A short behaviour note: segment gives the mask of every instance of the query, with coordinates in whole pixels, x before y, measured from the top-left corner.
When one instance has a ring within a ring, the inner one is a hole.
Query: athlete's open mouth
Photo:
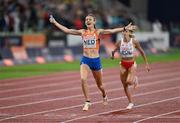
[[[87,25],[90,25],[92,23],[87,23]]]

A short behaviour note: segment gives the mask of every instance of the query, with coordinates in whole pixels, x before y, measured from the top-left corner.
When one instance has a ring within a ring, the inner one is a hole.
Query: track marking
[[[108,113],[114,112],[117,111],[122,111],[126,109],[120,109],[118,110],[114,110],[100,113],[90,115],[86,116],[84,116],[76,118],[69,120],[67,120],[59,123],[66,123],[74,121],[83,119],[92,117],[105,114]],[[149,103],[141,104],[137,106],[134,106],[134,108],[136,108],[146,106],[155,104],[164,102],[178,99],[180,98],[180,96],[178,97],[170,98],[163,100],[153,102]],[[137,122],[132,122],[135,123],[139,123]],[[180,111],[179,109],[178,111]],[[173,113],[175,113],[174,111]]]
[[[69,88],[65,88],[60,90],[58,89],[51,91],[42,92],[36,93],[27,94],[15,96],[4,97],[0,98],[0,100],[7,100],[17,98],[27,97],[40,95],[53,93],[58,92],[73,91],[71,90],[81,89],[81,87],[74,87],[70,89]],[[106,87],[108,85],[116,84],[120,82],[118,81],[117,83],[117,80],[113,80],[115,81],[111,81],[110,83],[106,83]],[[167,76],[167,74],[163,75],[165,74],[160,74],[163,76],[159,76],[159,74],[157,77]],[[93,84],[88,87],[97,87],[95,86],[97,85]],[[148,77],[143,77],[140,79],[144,79]],[[169,74],[172,75],[177,75],[175,74],[171,73],[173,74]],[[177,73],[176,71],[175,73]]]
[[[19,81],[18,78],[16,82],[9,83],[5,83],[2,83],[2,86],[6,86],[17,85],[26,83],[30,84],[31,83],[44,82],[44,78],[42,78],[44,76],[41,76],[41,78],[36,78],[32,77],[33,78],[28,78],[28,79],[27,81],[25,77],[25,79],[21,78],[20,79]],[[48,78],[45,78],[45,81],[52,81],[56,80],[59,81],[63,81],[65,78],[67,81],[67,76],[70,75],[71,75],[71,78],[75,78],[80,77],[80,76],[79,72],[76,72],[72,74],[70,73],[66,75],[60,73],[55,76],[55,75],[50,76],[50,74]],[[103,73],[107,74],[112,73],[112,71],[110,72],[111,71],[107,71]],[[8,81],[9,80],[4,80],[4,81],[5,82],[7,81],[8,82]],[[119,71],[114,71],[115,73]],[[46,77],[45,75],[44,77]],[[0,81],[2,81],[3,82],[3,80]],[[61,75],[63,76],[60,76]]]
[[[6,106],[0,107],[0,109],[4,109],[13,108],[17,107],[30,105],[42,103],[60,100],[63,100],[72,98],[83,97],[83,96],[81,93],[80,95],[76,95],[64,97],[51,99],[47,100],[37,101],[29,103],[26,103],[15,105]],[[156,81],[152,83],[148,83],[139,85],[141,87],[152,85],[163,83],[168,82],[166,83],[173,81],[180,80],[180,76],[179,78],[177,78],[162,80]],[[107,93],[109,93],[115,91],[121,90],[124,88],[120,87],[122,88],[116,88],[108,90]],[[89,94],[92,95],[99,94],[99,92],[97,91]]]
[[[56,89],[57,90],[43,92],[30,94],[16,96],[6,97],[0,98],[0,100],[7,100],[17,98],[27,97],[32,96],[42,95],[45,94],[43,95],[57,92],[62,92],[71,91],[79,89],[82,89],[79,87],[72,87],[74,88],[70,88],[60,89],[62,90]],[[106,85],[111,85],[119,83],[119,82],[116,81],[118,80],[113,80],[115,81],[111,81],[111,83],[107,83]],[[98,85],[93,84],[88,87],[95,87]]]
[[[17,88],[4,90],[1,90],[0,93],[3,93],[15,91],[23,91],[29,89],[34,89],[48,87],[60,86],[65,85],[71,83],[72,84],[73,83],[77,83],[77,81],[80,82],[79,78],[78,80],[71,80],[67,82],[67,81],[64,83],[59,82],[55,83],[51,84],[53,83],[42,85],[41,84],[29,87],[18,88],[17,90]],[[115,77],[116,76],[118,75],[113,75],[111,76],[105,77],[105,79],[110,79]],[[91,78],[87,81],[95,81],[93,80],[95,79]]]
[[[4,93],[9,92],[7,93],[14,91],[23,91],[29,89],[36,89],[41,88],[48,87],[52,86],[50,87],[56,86],[54,87],[61,85],[60,83],[58,84],[59,83],[56,83],[52,84],[41,85],[30,87],[21,88],[17,89],[18,88],[13,89],[9,89],[0,91],[0,93]],[[160,75],[169,76],[178,74],[179,76],[180,72],[175,72],[173,73],[162,74]],[[153,77],[151,76],[144,76],[146,77],[142,76],[141,78],[144,78],[149,79]],[[152,76],[154,77],[153,78],[159,77],[159,75],[157,74]],[[108,78],[115,78],[112,76],[114,75],[107,77]],[[73,87],[78,89],[82,87],[75,87]],[[89,81],[93,80],[94,81],[93,77],[92,79],[88,80]],[[116,75],[113,76],[117,76],[118,75]],[[77,82],[77,81],[78,80],[74,81]],[[69,91],[68,88],[67,90]],[[175,73],[177,74],[174,74]]]
[[[6,120],[18,118],[23,117],[35,115],[47,113],[52,112],[63,110],[65,110],[75,108],[82,106],[83,105],[75,105],[73,106],[67,107],[56,109],[49,110],[38,112],[30,113],[22,115],[18,115],[11,117],[0,119],[0,121],[4,121]],[[153,91],[148,92],[144,93],[140,93],[133,96],[133,97],[137,97],[151,94],[162,92],[171,90],[178,89],[180,88],[180,86],[176,87],[175,87],[164,89]],[[84,116],[82,117],[69,120],[65,121],[68,122],[73,121],[86,118],[95,116],[106,113],[111,112],[118,111],[120,110],[111,110],[113,111],[104,112],[91,115],[87,116]],[[120,97],[111,99],[109,99],[109,102],[118,100],[122,99],[126,99],[126,96],[124,96]],[[149,104],[154,104],[152,103],[148,103],[146,104],[142,104],[138,106],[134,106],[136,107],[143,106]],[[98,104],[103,102],[101,101],[97,101],[93,103],[91,104]],[[173,98],[169,98],[172,99],[176,99],[177,97]],[[162,102],[160,101],[156,101],[156,103],[158,102]],[[178,98],[180,98],[179,96]],[[168,100],[167,98],[166,100]],[[122,108],[121,110],[123,110]]]
[[[33,83],[40,82],[44,82],[43,78],[31,78],[33,79],[29,78],[31,80],[28,80],[21,78],[23,80],[18,80],[17,78],[18,83],[16,82],[9,83],[5,83],[1,84],[4,86],[13,85],[17,85],[25,83]],[[56,77],[52,76],[48,76],[50,77],[45,79],[46,81],[50,81],[59,80],[57,81],[61,80],[62,77],[64,79],[68,77],[62,76],[57,75]],[[72,79],[74,77],[78,77],[79,74],[75,73],[76,74],[72,75]],[[44,77],[46,77],[45,75]],[[7,79],[6,81],[8,81]]]
[[[139,120],[138,120],[132,123],[139,123],[143,121],[144,121],[155,118],[167,115],[174,113],[180,112],[180,110],[176,110],[176,111],[169,112],[158,115],[153,116]],[[180,118],[179,116],[178,118]]]
[[[52,78],[48,78],[44,80],[42,77],[40,80],[32,80],[34,79],[30,80],[21,80],[21,81],[17,83],[1,83],[2,88],[4,86],[5,86],[19,85],[19,83],[21,84],[25,83],[26,85],[26,83],[30,84],[35,83],[37,84],[37,82],[52,81],[55,79],[53,78],[58,78],[54,80],[60,81],[64,81],[62,80],[58,77],[54,77]],[[167,68],[161,69],[156,69],[152,71],[155,72],[163,72],[161,71],[165,72],[168,72],[169,70],[169,68],[165,67]],[[61,85],[66,85],[67,83],[67,82],[63,83],[59,84]],[[74,77],[80,77],[78,73],[76,76],[75,74]],[[141,72],[141,71],[137,74],[142,74],[145,72]],[[73,83],[76,81],[69,81],[68,83],[71,83],[72,82]],[[113,75],[115,74],[112,74],[112,70],[110,73]],[[119,73],[119,71],[118,71],[114,73]],[[104,76],[103,79],[107,77],[105,76]],[[66,76],[63,76],[60,78],[64,77]],[[71,76],[71,80],[72,78],[73,76]],[[176,69],[177,71],[177,66]],[[67,81],[67,76],[66,79]],[[33,82],[28,82],[31,81]],[[172,67],[171,69],[173,69]],[[57,83],[59,83],[58,81]],[[55,84],[54,82],[53,84]],[[110,72],[107,73],[109,75],[108,73]],[[91,81],[91,78],[90,79]]]

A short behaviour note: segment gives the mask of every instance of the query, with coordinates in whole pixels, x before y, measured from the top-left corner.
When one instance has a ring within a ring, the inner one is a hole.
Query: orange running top
[[[87,30],[86,29],[83,35],[82,33],[83,48],[83,55],[90,58],[94,58],[99,57],[100,41],[99,36],[97,32],[97,30],[96,30],[92,32],[91,32]]]

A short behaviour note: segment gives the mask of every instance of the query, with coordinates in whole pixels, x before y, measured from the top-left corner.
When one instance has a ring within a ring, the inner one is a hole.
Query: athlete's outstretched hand
[[[133,31],[137,29],[137,26],[133,25],[131,24],[133,23],[129,23],[126,27],[125,25],[125,29],[128,30],[132,30]]]
[[[55,20],[53,16],[51,14],[49,20],[51,23],[55,23]]]

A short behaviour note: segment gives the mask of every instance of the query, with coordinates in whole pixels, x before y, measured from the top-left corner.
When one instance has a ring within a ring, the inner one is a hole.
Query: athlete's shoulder
[[[132,38],[132,42],[135,46],[135,48],[138,44],[139,46],[139,42],[136,38]]]
[[[104,29],[96,29],[97,34],[99,35]]]
[[[88,32],[87,29],[81,29],[82,35],[86,34]]]
[[[79,30],[83,33],[86,32],[86,29],[81,29]]]
[[[132,39],[131,37],[132,42],[135,43],[139,41],[137,39],[133,37]]]

